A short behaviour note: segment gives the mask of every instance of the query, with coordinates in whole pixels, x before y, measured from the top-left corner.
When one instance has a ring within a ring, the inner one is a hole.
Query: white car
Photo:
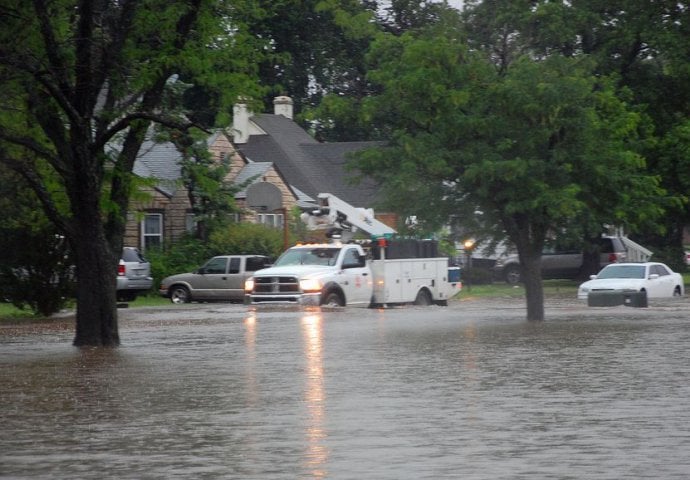
[[[654,298],[678,296],[684,295],[684,286],[683,277],[678,273],[673,272],[669,267],[664,264],[655,262],[648,262],[644,263],[621,263],[611,264],[605,267],[596,275],[590,276],[591,280],[581,284],[578,290],[578,299],[586,300],[590,292],[613,291],[627,291],[646,292],[648,298]]]

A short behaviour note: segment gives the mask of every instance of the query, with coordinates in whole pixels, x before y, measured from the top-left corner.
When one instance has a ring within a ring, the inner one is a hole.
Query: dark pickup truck
[[[583,261],[583,255],[581,251],[564,249],[552,246],[545,248],[542,254],[542,279],[576,279],[581,270]],[[600,268],[612,263],[626,262],[627,252],[623,241],[618,237],[605,236],[600,238],[600,249],[601,253]],[[496,278],[505,280],[508,284],[516,284],[520,282],[520,267],[518,255],[514,254],[498,260],[494,267],[494,274]]]

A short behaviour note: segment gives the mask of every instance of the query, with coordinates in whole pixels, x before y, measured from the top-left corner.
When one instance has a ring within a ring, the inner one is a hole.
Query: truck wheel
[[[122,291],[118,291],[116,295],[116,298],[118,302],[131,302],[135,300],[136,298],[136,292]]]
[[[190,299],[189,291],[186,287],[182,286],[176,286],[171,289],[170,298],[172,303],[179,304],[189,303]]]
[[[507,283],[513,285],[517,285],[520,281],[520,270],[518,266],[513,265],[505,268],[504,276]]]
[[[322,305],[330,307],[340,307],[344,306],[344,302],[339,294],[335,292],[329,292],[325,297],[321,304]]]
[[[426,289],[421,289],[418,293],[414,302],[414,305],[427,306],[431,305],[432,301],[431,297],[429,293]]]

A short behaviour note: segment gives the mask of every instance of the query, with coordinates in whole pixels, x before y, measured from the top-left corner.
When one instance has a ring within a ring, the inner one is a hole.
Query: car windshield
[[[610,265],[605,268],[597,275],[597,279],[625,278],[636,279],[645,279],[645,265]]]
[[[306,265],[334,266],[341,248],[295,248],[288,250],[281,255],[273,266]]]

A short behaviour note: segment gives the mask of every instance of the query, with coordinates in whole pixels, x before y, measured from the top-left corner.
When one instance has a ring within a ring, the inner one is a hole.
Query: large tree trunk
[[[541,275],[541,255],[526,255],[520,258],[520,263],[522,267],[521,273],[525,289],[527,309],[527,321],[542,321],[545,319],[543,285]]]
[[[601,268],[601,246],[597,243],[596,238],[586,238],[584,242],[583,251],[582,264],[577,276],[578,280],[584,281],[589,279],[590,275],[594,275],[598,273]]]
[[[86,148],[73,148],[76,167],[75,181],[67,183],[67,190],[73,214],[70,224],[70,243],[75,255],[77,282],[77,301],[75,346],[118,346],[120,342],[119,338],[117,316],[116,291],[117,261],[121,252],[114,253],[112,246],[121,244],[117,239],[121,239],[120,229],[115,228],[107,237],[101,205],[101,188],[103,176],[103,168]]]
[[[529,222],[525,215],[516,214],[503,220],[509,236],[518,250],[522,281],[525,287],[525,291],[528,321],[541,321],[545,320],[543,286],[541,272],[541,262],[546,226],[535,222]]]
[[[82,238],[89,238],[91,241],[81,241],[75,242],[76,263],[77,271],[77,297],[76,334],[73,344],[77,346],[118,346],[120,342],[118,330],[116,294],[116,272],[117,258],[113,254],[105,237],[102,233],[102,226],[98,217],[91,221],[84,221]],[[91,228],[87,225],[92,222]]]

